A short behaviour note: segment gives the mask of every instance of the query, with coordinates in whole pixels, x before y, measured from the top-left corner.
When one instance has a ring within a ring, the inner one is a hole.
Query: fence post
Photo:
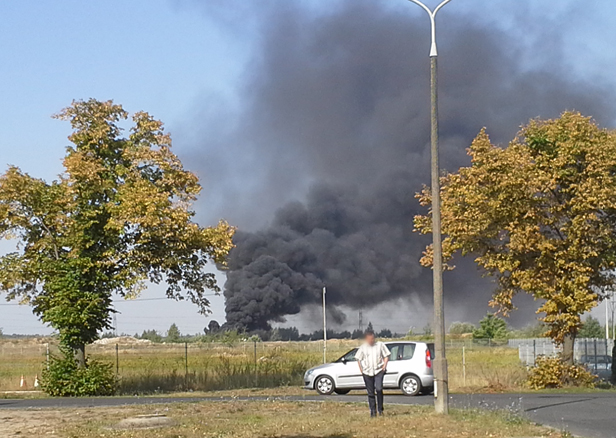
[[[595,364],[594,370],[597,371],[597,341],[595,337],[594,342],[594,366]]]
[[[116,379],[118,378],[119,374],[119,346],[117,342],[115,346],[116,365]]]
[[[462,353],[463,371],[463,386],[466,387],[466,364],[465,351],[465,347],[463,344],[462,349]]]
[[[50,360],[50,356],[49,343],[46,343],[46,366],[47,370],[49,370],[50,364],[49,365]]]
[[[185,344],[185,385],[185,389],[188,389],[188,384],[187,386],[188,378],[188,345],[186,341]]]
[[[255,387],[258,387],[258,379],[257,360],[257,344],[256,340],[253,341],[254,345],[254,362],[255,382]]]
[[[536,363],[536,339],[533,339],[533,365],[537,364]]]

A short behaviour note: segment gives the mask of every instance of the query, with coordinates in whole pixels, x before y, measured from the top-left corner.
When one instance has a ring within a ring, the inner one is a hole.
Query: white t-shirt
[[[385,358],[389,357],[391,353],[384,343],[377,341],[373,346],[365,343],[359,348],[354,358],[360,363],[363,374],[370,376],[374,376],[383,370]]]

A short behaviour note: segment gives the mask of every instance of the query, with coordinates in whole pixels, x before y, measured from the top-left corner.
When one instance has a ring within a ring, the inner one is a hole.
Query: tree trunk
[[[81,345],[79,346],[78,346],[74,349],[75,359],[79,368],[82,369],[86,368],[85,351],[85,345]]]
[[[575,334],[571,333],[564,337],[563,348],[563,352],[562,354],[563,362],[569,365],[574,365],[574,356]]]

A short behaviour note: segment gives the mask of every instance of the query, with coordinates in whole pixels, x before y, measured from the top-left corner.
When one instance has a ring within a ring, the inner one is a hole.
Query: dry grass
[[[502,347],[477,347],[465,350],[466,362],[466,379],[464,376],[462,362],[462,348],[451,348],[447,351],[449,367],[450,390],[458,392],[497,392],[521,389],[526,380],[527,374],[526,368],[520,363],[517,349]]]
[[[188,375],[186,371],[184,344],[120,345],[118,353],[119,361],[119,374],[122,394],[150,394],[186,391],[211,391],[250,388],[297,387],[303,383],[302,377],[305,370],[322,362],[322,342],[270,342],[257,344],[256,361],[253,343],[223,344],[188,344]],[[466,380],[463,375],[461,346],[449,346],[448,351],[451,390],[459,392],[500,391],[519,389],[526,376],[526,371],[519,361],[517,350],[503,347],[489,347],[475,346],[466,349]],[[25,375],[28,389],[32,389],[35,374],[40,376],[44,366],[45,354],[45,344],[6,342],[0,344],[0,391],[19,390],[20,376]],[[328,342],[328,358],[333,361],[357,345],[357,341],[336,340]],[[95,358],[115,364],[116,358],[115,345],[97,345],[89,348],[88,352]],[[52,354],[56,347],[52,345]]]
[[[384,418],[369,419],[366,406],[359,404],[288,402],[271,401],[267,402],[218,402],[137,407],[17,412],[0,411],[0,422],[3,426],[0,438],[53,435],[68,438],[93,438],[97,437],[116,438],[194,438],[198,437],[259,438],[273,437],[284,438],[346,438],[357,437],[410,438],[414,437],[431,438],[465,438],[482,436],[495,438],[543,436],[556,438],[559,434],[532,424],[514,415],[483,411],[456,411],[449,417],[436,416],[431,408],[412,406],[390,406]],[[120,420],[138,415],[155,413],[164,414],[177,422],[175,426],[160,429],[120,431],[112,429]]]
[[[0,391],[12,391],[20,389],[20,378],[23,374],[28,384],[26,389],[32,389],[35,375],[40,376],[44,365],[46,348],[44,344],[33,344],[26,340],[9,342],[5,341],[0,341]]]

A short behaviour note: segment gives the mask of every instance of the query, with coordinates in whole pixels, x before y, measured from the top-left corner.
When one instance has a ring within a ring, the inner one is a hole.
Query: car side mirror
[[[346,365],[347,361],[346,358],[342,358],[342,363]]]

